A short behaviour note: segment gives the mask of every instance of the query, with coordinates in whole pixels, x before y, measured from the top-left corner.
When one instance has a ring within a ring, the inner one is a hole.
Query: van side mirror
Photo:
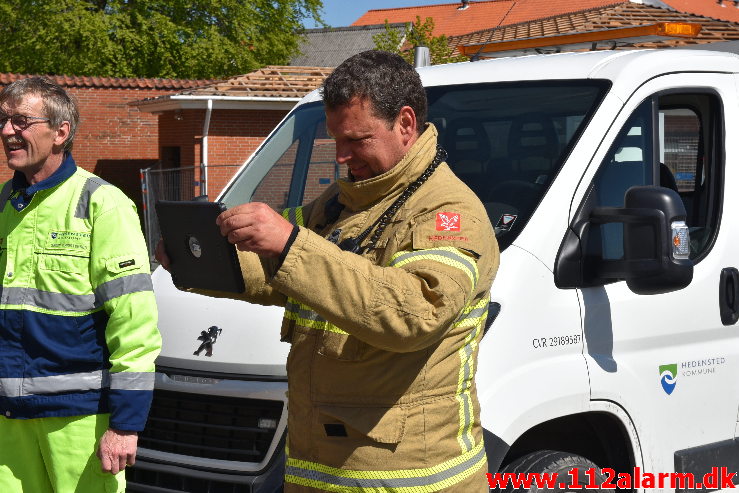
[[[555,266],[555,284],[561,288],[577,288],[597,286],[618,280],[626,280],[628,286],[635,294],[657,294],[682,289],[692,281],[693,263],[689,258],[689,233],[685,223],[686,212],[680,196],[671,189],[654,186],[636,186],[629,188],[624,196],[624,208],[606,207],[594,207],[587,217],[573,222],[562,243]],[[621,223],[623,227],[623,258],[607,259],[602,244],[599,225],[605,225],[611,223]]]

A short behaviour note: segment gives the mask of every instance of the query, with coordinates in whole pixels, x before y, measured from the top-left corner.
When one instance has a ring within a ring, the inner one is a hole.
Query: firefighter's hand
[[[100,440],[98,448],[97,455],[101,462],[103,471],[115,474],[124,469],[128,465],[134,465],[136,454],[138,437],[137,432],[129,431],[122,431],[109,428],[103,435]]]
[[[263,203],[254,202],[238,206],[221,213],[217,219],[217,223],[223,235],[240,250],[253,252],[264,257],[279,257],[288,241],[294,226],[267,205]]]
[[[163,240],[160,238],[155,250],[155,258],[159,263],[165,270],[170,271],[170,260],[167,254],[165,249]]]

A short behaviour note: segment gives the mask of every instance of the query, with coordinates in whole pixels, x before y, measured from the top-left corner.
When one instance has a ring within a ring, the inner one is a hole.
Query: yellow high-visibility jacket
[[[339,180],[313,203],[283,213],[301,227],[282,264],[239,253],[247,288],[242,298],[258,303],[285,305],[282,339],[292,344],[287,363],[289,388],[288,451],[284,491],[377,491],[430,492],[434,491],[487,492],[486,463],[474,380],[478,347],[489,303],[489,290],[499,262],[499,250],[485,209],[473,192],[443,163],[397,212],[373,249],[360,255],[344,251],[325,238],[355,237],[371,225],[430,164],[436,153],[437,131],[430,124],[408,153],[393,169],[379,176],[358,182]],[[337,195],[344,208],[334,223],[326,224],[326,203]]]
[[[157,312],[150,274],[149,259],[135,206],[120,190],[76,165],[68,153],[61,166],[47,179],[28,187],[20,172],[0,189],[0,413],[8,419],[29,419],[110,413],[110,427],[121,430],[140,431],[144,428],[153,396],[155,359],[161,347],[161,337],[157,328]]]

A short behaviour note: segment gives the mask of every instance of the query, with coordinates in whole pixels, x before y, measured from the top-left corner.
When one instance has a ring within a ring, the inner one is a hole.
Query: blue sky
[[[323,0],[323,17],[325,22],[332,27],[339,27],[348,26],[356,20],[367,11],[372,9],[395,8],[423,5],[429,5],[447,3],[454,3],[455,0],[374,0],[370,1],[354,0]],[[306,28],[319,27],[308,21],[305,25]]]

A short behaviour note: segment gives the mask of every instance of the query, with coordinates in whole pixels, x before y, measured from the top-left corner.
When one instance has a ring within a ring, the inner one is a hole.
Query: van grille
[[[146,428],[139,436],[139,446],[158,451],[212,459],[245,462],[260,462],[264,459],[277,431],[272,425],[279,422],[283,409],[283,402],[279,401],[249,399],[168,391],[155,389],[152,405]]]

